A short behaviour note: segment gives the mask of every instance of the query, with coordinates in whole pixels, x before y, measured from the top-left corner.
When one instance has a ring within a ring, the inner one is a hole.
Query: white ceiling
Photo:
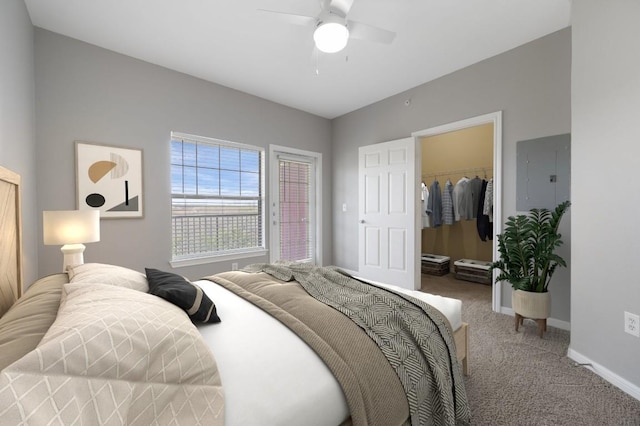
[[[130,56],[204,79],[323,117],[334,118],[503,52],[570,25],[571,0],[355,0],[347,18],[396,32],[395,40],[389,45],[351,39],[343,52],[332,54],[314,54],[312,35],[314,28],[293,25],[258,9],[268,9],[314,16],[320,12],[320,0],[25,0],[32,22],[36,26]]]

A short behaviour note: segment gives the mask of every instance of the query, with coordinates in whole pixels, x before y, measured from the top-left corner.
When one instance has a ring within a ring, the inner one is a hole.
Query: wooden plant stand
[[[537,327],[538,335],[541,339],[543,337],[543,333],[548,330],[547,329],[547,320],[545,319],[534,319],[537,323]],[[515,315],[515,331],[517,332],[519,328],[519,326],[523,324],[523,319],[527,319],[521,315],[517,313]]]

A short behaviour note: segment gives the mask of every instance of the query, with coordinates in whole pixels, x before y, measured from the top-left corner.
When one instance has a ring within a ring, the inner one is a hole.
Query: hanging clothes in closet
[[[453,185],[449,178],[447,180],[443,192],[442,200],[443,210],[443,223],[446,225],[452,225],[454,222],[453,192]]]
[[[429,189],[429,192],[427,208],[427,213],[430,217],[432,227],[440,227],[442,224],[442,194],[438,180],[434,180]]]
[[[481,179],[477,176],[469,181],[469,189],[471,193],[472,205],[472,219],[476,219],[481,197],[481,192],[483,184]]]
[[[465,220],[469,220],[473,218],[473,202],[471,192],[469,185],[470,179],[466,177],[462,177],[456,184],[453,190],[453,200],[454,216],[456,221]]]
[[[484,178],[481,182],[481,189],[479,197],[479,201],[477,211],[477,228],[479,236],[482,241],[492,240],[493,232],[493,225],[485,211],[486,197],[488,183]]]
[[[430,228],[429,217],[427,213],[428,207],[428,203],[429,191],[425,183],[423,181],[421,184],[421,199],[420,204],[421,202],[420,208],[421,210],[422,228]]]
[[[493,178],[490,178],[487,184],[485,195],[483,210],[483,214],[489,216],[489,222],[493,223]]]
[[[421,206],[422,212],[422,228],[432,227],[436,228],[445,225],[452,225],[457,221],[475,219],[478,235],[482,241],[492,240],[493,232],[493,179],[488,180],[476,176],[473,180],[466,176],[462,178],[454,185],[448,178],[442,190],[436,177],[429,188],[423,181],[422,185]]]

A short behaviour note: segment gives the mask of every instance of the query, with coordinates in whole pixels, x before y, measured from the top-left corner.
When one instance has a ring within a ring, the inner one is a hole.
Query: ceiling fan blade
[[[317,18],[315,17],[290,13],[278,11],[263,9],[258,9],[259,11],[273,14],[279,18],[291,24],[305,26],[313,25],[317,22]]]
[[[381,43],[389,44],[394,40],[396,33],[391,31],[354,21],[347,21],[347,27],[349,30],[349,34],[351,38]]]
[[[331,0],[329,4],[329,8],[332,10],[337,10],[341,12],[343,17],[347,15],[351,8],[354,0]]]
[[[320,0],[320,8],[321,12],[324,11],[328,11],[332,0]]]

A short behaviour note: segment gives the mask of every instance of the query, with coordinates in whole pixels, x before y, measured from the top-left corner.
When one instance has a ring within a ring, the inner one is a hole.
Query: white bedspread
[[[338,425],[349,416],[349,410],[340,386],[322,360],[296,335],[261,309],[208,280],[201,280],[196,282],[215,303],[222,322],[218,324],[201,325],[197,327],[209,345],[216,360],[225,398],[225,424],[229,426],[244,425],[283,425],[300,424],[302,418],[305,425]],[[461,325],[461,301],[379,283],[374,283],[418,298],[440,310],[449,320],[455,332]],[[246,406],[257,407],[247,411]]]

